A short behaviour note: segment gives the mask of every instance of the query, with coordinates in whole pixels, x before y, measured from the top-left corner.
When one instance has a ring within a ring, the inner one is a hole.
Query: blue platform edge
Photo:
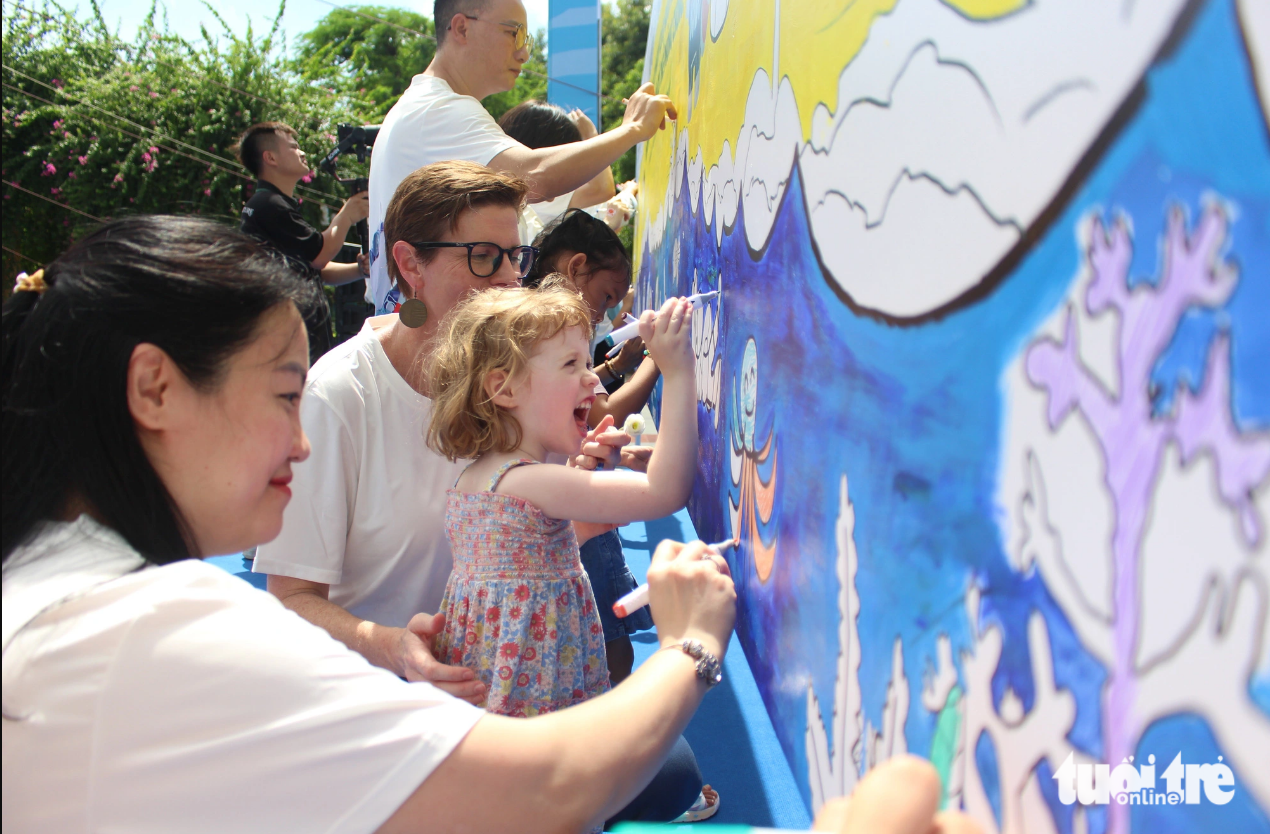
[[[684,734],[696,754],[704,779],[720,794],[720,811],[706,823],[726,823],[789,829],[808,829],[812,820],[779,742],[741,646],[734,633],[724,660],[724,680],[707,694]],[[644,582],[652,554],[662,540],[691,541],[699,538],[686,509],[671,516],[646,523],[633,523],[618,530],[626,559],[638,582]],[[637,666],[658,648],[653,631],[634,635],[635,662]]]
[[[706,824],[723,823],[804,830],[810,826],[810,817],[767,713],[740,644],[734,634],[725,657],[723,682],[707,694],[684,734],[693,749],[705,779],[720,795],[720,811]],[[618,530],[628,564],[639,582],[644,582],[652,553],[662,540],[693,541],[698,537],[686,510],[652,522],[630,524]],[[251,573],[251,564],[237,554],[204,560],[260,589],[265,589],[266,575]],[[633,636],[636,667],[658,649],[655,633],[649,630]]]

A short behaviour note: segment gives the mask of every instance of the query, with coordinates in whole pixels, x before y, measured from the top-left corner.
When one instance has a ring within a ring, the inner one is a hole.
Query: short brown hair
[[[431,357],[427,381],[434,405],[427,433],[427,445],[451,461],[473,458],[489,452],[512,452],[522,441],[522,430],[515,418],[494,403],[484,384],[490,373],[498,369],[506,372],[506,385],[525,375],[533,346],[569,327],[578,326],[590,337],[591,329],[590,312],[581,295],[559,274],[547,277],[538,288],[491,289],[472,295],[454,308],[442,325],[437,346]]]
[[[405,177],[397,187],[385,212],[384,233],[386,264],[390,277],[401,287],[400,275],[392,251],[396,242],[402,240],[409,242],[437,241],[444,232],[455,230],[462,212],[488,205],[506,205],[519,211],[524,204],[529,187],[522,179],[467,161],[455,160],[425,165]],[[426,262],[436,255],[436,250],[419,251],[420,260]]]
[[[271,148],[266,147],[266,143],[275,138],[280,134],[297,137],[296,131],[287,124],[280,122],[265,122],[252,125],[240,137],[232,149],[238,160],[255,176],[259,178],[264,151]]]

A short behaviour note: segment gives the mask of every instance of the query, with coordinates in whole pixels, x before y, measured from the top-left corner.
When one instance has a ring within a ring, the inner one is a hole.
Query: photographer
[[[239,160],[257,179],[255,191],[242,210],[241,230],[264,242],[285,256],[295,271],[306,279],[333,285],[343,284],[365,277],[365,260],[360,255],[357,263],[331,263],[351,229],[368,215],[367,192],[355,194],[346,201],[324,232],[319,232],[302,217],[293,195],[297,183],[310,172],[306,155],[299,146],[294,129],[280,122],[254,124],[241,136],[235,148]],[[311,360],[315,361],[332,346],[330,313],[320,311],[305,322],[309,333]]]

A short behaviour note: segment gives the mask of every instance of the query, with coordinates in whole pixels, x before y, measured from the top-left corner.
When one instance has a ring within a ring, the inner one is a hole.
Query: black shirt
[[[282,193],[275,185],[263,180],[258,180],[253,194],[242,210],[241,231],[253,236],[284,255],[297,274],[322,288],[321,272],[311,263],[322,251],[324,242],[321,234],[300,215],[298,202]],[[311,361],[315,360],[333,346],[330,315],[323,292],[321,306],[305,316],[309,338]]]
[[[298,202],[282,193],[275,185],[263,180],[258,180],[253,194],[242,210],[241,230],[270,244],[284,255],[308,267],[323,249],[323,240],[320,232],[311,226],[300,214]]]

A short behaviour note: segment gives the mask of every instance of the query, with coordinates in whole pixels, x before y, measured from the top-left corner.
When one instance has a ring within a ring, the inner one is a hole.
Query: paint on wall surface
[[[701,452],[690,510],[703,538],[742,537],[730,558],[741,602],[737,630],[789,762],[811,808],[850,789],[873,765],[905,751],[929,757],[944,777],[944,802],[974,814],[991,832],[1270,831],[1270,224],[1270,5],[1263,0],[853,0],[816,4],[771,0],[658,0],[653,8],[645,75],[678,103],[679,120],[641,148],[637,273],[642,307],[671,295],[722,288],[693,318]],[[1166,770],[1179,752],[1184,764],[1230,767],[1234,785],[1177,805],[1118,804],[1137,784],[1119,764],[1156,768],[1156,790],[1167,793]],[[1107,763],[1110,800],[1063,801],[1067,775]]]

